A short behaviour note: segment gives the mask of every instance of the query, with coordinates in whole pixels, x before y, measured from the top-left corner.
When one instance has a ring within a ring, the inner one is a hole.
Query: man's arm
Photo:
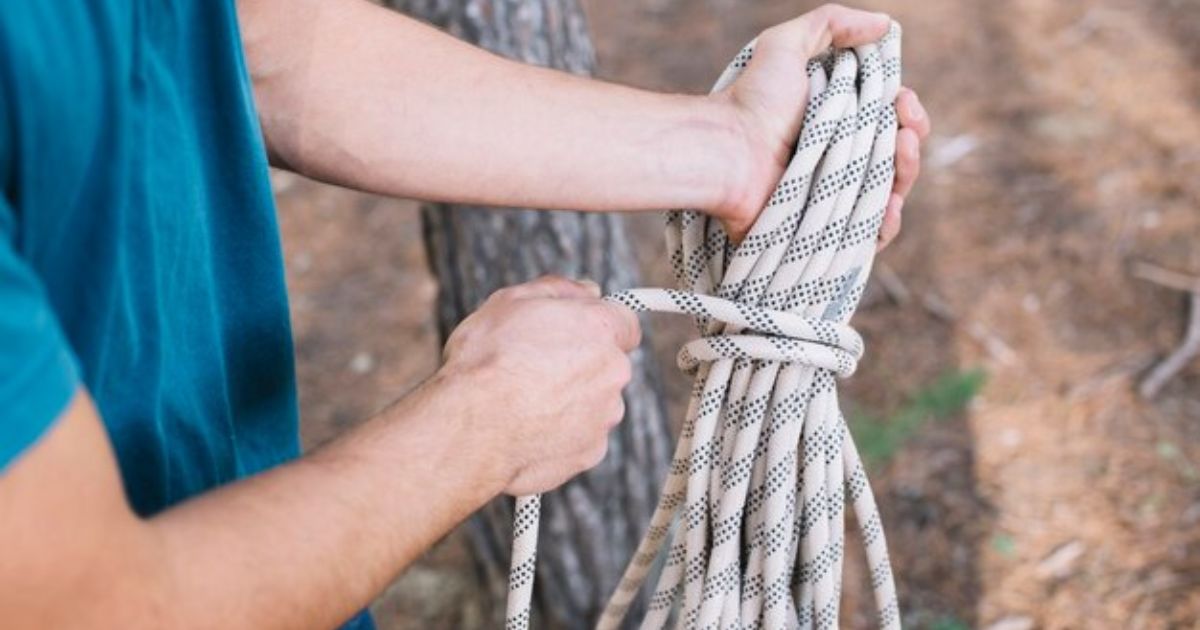
[[[266,136],[274,157],[284,164],[320,178],[376,192],[427,199],[554,208],[581,206],[595,210],[664,207],[675,202],[711,207],[723,192],[723,177],[715,177],[723,152],[734,152],[736,138],[717,110],[699,99],[637,90],[514,62],[469,45],[406,16],[360,0],[244,0],[238,4],[244,40]]]
[[[850,46],[878,39],[887,29],[888,17],[829,5],[762,33],[753,62],[732,88],[711,97],[653,93],[517,63],[475,48],[405,16],[361,0],[239,0],[239,13],[248,61],[266,139],[276,163],[326,181],[384,194],[465,203],[590,210],[701,208],[722,219],[735,236],[746,233],[785,168],[808,95],[804,61],[831,45]],[[916,173],[920,135],[928,132],[928,123],[914,94],[902,95],[896,213]]]
[[[50,432],[0,474],[0,607],[6,628],[330,628],[345,620],[375,597],[397,573],[453,526],[500,491],[521,494],[549,489],[601,459],[609,432],[623,414],[620,391],[630,376],[626,351],[638,343],[637,319],[622,307],[598,300],[597,288],[561,279],[548,278],[498,292],[449,339],[444,367],[426,384],[348,435],[299,460],[201,496],[146,520],[135,516],[126,503],[114,458],[98,414],[85,392],[80,392]]]

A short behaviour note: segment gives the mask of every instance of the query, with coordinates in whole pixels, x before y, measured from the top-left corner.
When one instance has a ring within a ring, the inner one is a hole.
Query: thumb
[[[846,8],[839,5],[829,4],[771,28],[762,35],[772,40],[772,44],[794,48],[806,59],[814,57],[832,45],[841,48],[852,47],[876,41],[885,35],[890,25],[890,18],[885,14]]]

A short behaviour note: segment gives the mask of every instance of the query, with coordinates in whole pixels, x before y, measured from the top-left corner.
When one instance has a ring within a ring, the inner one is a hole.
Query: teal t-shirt
[[[92,394],[115,447],[129,500],[136,511],[146,516],[218,485],[278,464],[298,454],[297,405],[291,336],[279,238],[264,149],[247,74],[232,0],[20,0],[5,3],[0,13],[0,474],[48,430],[81,384]]]

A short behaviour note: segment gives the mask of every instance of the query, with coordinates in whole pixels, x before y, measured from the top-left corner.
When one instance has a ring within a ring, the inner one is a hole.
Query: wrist
[[[715,149],[715,159],[709,161],[708,180],[717,184],[708,204],[698,207],[708,215],[721,221],[731,238],[737,241],[746,235],[770,194],[772,180],[779,176],[773,172],[783,168],[768,161],[772,154],[764,144],[761,134],[744,107],[740,107],[732,94],[727,91],[703,97],[706,117],[713,129],[720,130],[715,139],[709,141],[709,146]]]
[[[519,464],[508,455],[513,451],[508,446],[509,437],[502,433],[503,423],[496,420],[504,415],[497,410],[502,399],[494,394],[484,375],[477,370],[461,370],[444,366],[421,386],[419,394],[428,400],[432,413],[428,414],[438,426],[433,429],[447,437],[451,444],[451,458],[469,472],[470,481],[486,491],[488,498],[500,494],[519,473]]]
[[[670,182],[673,190],[671,208],[693,208],[720,219],[743,179],[738,172],[742,153],[735,111],[718,95],[696,96],[670,95],[674,110],[672,126],[674,132],[669,141],[656,143],[662,153],[659,158],[663,180]]]
[[[713,126],[720,131],[720,137],[715,144],[718,148],[719,156],[711,167],[715,170],[709,174],[710,181],[718,183],[710,203],[701,208],[710,216],[725,221],[736,217],[740,204],[746,196],[750,180],[749,153],[743,121],[736,106],[725,92],[702,97],[707,111],[707,116]]]
[[[488,435],[488,409],[476,392],[478,385],[471,376],[442,369],[356,431],[338,441],[337,448],[316,452],[320,458],[341,458],[349,453],[355,461],[370,460],[382,465],[391,474],[399,473],[422,486],[424,491],[436,491],[453,500],[466,512],[471,512],[502,492],[516,475],[516,469],[504,458],[507,452]],[[420,475],[412,477],[414,470],[420,470]]]

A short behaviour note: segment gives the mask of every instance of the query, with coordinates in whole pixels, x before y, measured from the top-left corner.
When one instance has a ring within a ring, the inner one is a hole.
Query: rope
[[[731,243],[718,222],[695,210],[670,211],[665,232],[669,255],[680,290],[634,289],[607,296],[635,310],[688,314],[694,318],[701,336],[680,349],[678,365],[695,378],[690,404],[663,492],[646,534],[600,620],[599,629],[616,628],[654,568],[659,575],[642,628],[663,628],[673,620],[682,628],[837,628],[844,549],[844,503],[852,502],[866,551],[881,628],[900,628],[900,618],[881,520],[864,470],[838,405],[834,375],[850,376],[863,351],[862,339],[846,323],[859,303],[873,260],[876,239],[893,180],[897,121],[894,105],[900,82],[900,27],[895,24],[878,43],[829,52],[809,63],[810,98],[794,157],[749,235],[738,246]],[[528,627],[535,566],[539,496],[517,499],[506,629],[520,630]],[[735,80],[753,56],[753,41],[731,63],[713,88],[721,91]]]

